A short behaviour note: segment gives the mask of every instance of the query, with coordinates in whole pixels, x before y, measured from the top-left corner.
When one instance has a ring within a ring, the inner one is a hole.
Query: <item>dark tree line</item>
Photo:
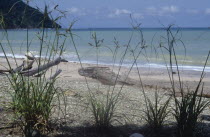
[[[47,28],[53,28],[58,27],[60,28],[61,26],[51,20],[47,13],[47,8],[45,8],[45,13],[40,12],[39,10],[32,7],[28,5],[21,0],[0,0],[0,14],[1,24],[2,22],[1,28],[3,27],[7,29],[26,28],[38,28],[42,27]]]

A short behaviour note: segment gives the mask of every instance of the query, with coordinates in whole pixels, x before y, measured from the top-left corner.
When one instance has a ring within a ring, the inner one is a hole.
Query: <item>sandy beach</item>
[[[140,76],[143,84],[144,85],[149,88],[155,88],[157,87],[161,89],[166,89],[171,87],[170,81],[166,67],[164,68],[141,67],[138,68],[134,67],[132,69],[129,67],[118,67],[117,64],[115,66],[111,65],[101,65],[82,63],[82,67],[84,68],[89,67],[107,67],[111,70],[117,74],[120,68],[120,72],[119,74],[130,78],[134,81],[134,85],[129,87],[132,88],[136,88],[141,86],[140,84],[138,72],[139,69]],[[78,71],[81,67],[81,64],[77,62],[64,62],[66,63],[61,62],[60,64],[54,67],[48,71],[47,76],[48,77],[53,74],[56,70],[61,69],[62,71],[58,78],[58,81],[68,81],[86,82],[85,77],[80,75],[79,75]],[[182,66],[179,67],[181,79],[182,80],[184,85],[192,88],[193,89],[199,81],[200,79],[201,71],[187,70],[182,70]],[[204,93],[209,94],[210,94],[210,92],[208,92],[210,88],[210,82],[209,80],[210,72],[205,72],[205,76],[203,80],[205,84],[204,91]],[[10,68],[8,66],[5,58],[0,58],[0,69]],[[88,83],[92,83],[101,84],[98,80],[90,78],[86,77]],[[9,59],[12,68],[16,68],[16,64],[14,59],[10,58]],[[16,59],[17,64],[20,65],[24,59]],[[175,80],[178,80],[178,74],[176,70],[174,70],[175,74],[174,75]],[[67,82],[64,83],[68,86]],[[36,66],[36,63],[33,65]]]
[[[121,91],[118,104],[117,105],[116,114],[118,115],[118,119],[121,123],[115,122],[116,125],[128,123],[127,124],[143,125],[146,121],[141,117],[144,113],[143,110],[145,110],[145,102],[142,90],[142,87],[139,83],[139,78],[137,69],[133,68],[128,77],[134,81],[134,85],[122,85],[118,85],[114,86],[104,85],[95,79],[89,78],[84,77],[79,75],[78,71],[81,67],[81,63],[71,62],[67,62],[65,63],[61,63],[57,66],[53,67],[52,70],[48,70],[47,77],[54,73],[58,69],[62,69],[62,71],[58,78],[56,82],[56,86],[60,88],[66,99],[66,113],[65,117],[67,121],[68,126],[87,126],[93,122],[93,117],[91,114],[88,98],[89,92],[87,86],[90,88],[92,93],[97,97],[102,99],[106,97],[108,91],[113,91],[115,95]],[[169,92],[170,84],[168,74],[166,69],[144,68],[139,68],[146,95],[152,100],[154,99],[154,91],[158,91],[160,97],[163,102],[169,97],[170,91]],[[194,88],[198,82],[201,72],[195,71],[180,71],[183,81],[186,86]],[[0,75],[0,85],[1,89],[0,93],[1,105],[7,106],[10,101],[9,98],[8,89],[9,83],[7,77],[4,75]],[[208,94],[210,90],[210,81],[208,80],[210,73],[206,73],[206,76],[203,81],[205,84],[204,93]],[[54,107],[52,119],[61,118],[63,115],[59,112],[57,107]],[[5,58],[0,58],[1,69],[6,69],[4,68],[7,64]],[[129,68],[122,67],[120,73],[121,75],[125,75],[129,72]],[[90,67],[97,65],[89,64],[82,64],[83,68],[92,66]],[[12,68],[15,67],[15,63],[13,59],[10,58]],[[21,64],[23,59],[17,59],[17,63]],[[173,121],[172,116],[169,116],[167,121]],[[208,114],[210,111],[208,109],[204,111],[204,114]],[[115,67],[114,72],[118,72],[119,68]],[[112,68],[112,66],[99,65],[102,66]],[[64,103],[65,102],[61,101],[62,106],[64,109]],[[173,100],[170,107],[173,108]],[[57,106],[56,100],[54,105]],[[177,76],[177,73],[173,75]]]

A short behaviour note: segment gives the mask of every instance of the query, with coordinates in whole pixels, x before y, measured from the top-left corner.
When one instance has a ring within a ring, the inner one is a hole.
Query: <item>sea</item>
[[[173,50],[172,55],[172,63],[175,68],[178,63],[179,68],[183,70],[202,71],[207,58],[207,56],[210,50],[210,28],[171,28],[170,30],[166,28],[144,28],[140,29],[122,28],[98,28],[92,29],[72,29],[71,32],[62,29],[58,31],[51,29],[40,30],[38,29],[28,29],[0,30],[0,42],[1,46],[0,51],[0,57],[5,57],[5,53],[8,57],[17,58],[24,58],[24,56],[27,52],[31,52],[34,56],[49,57],[50,55],[57,56],[61,56],[71,62],[78,62],[94,64],[100,64],[121,66],[130,67],[166,68],[170,61],[170,51]],[[210,61],[208,61],[205,70],[206,72],[210,72]],[[40,52],[40,47],[43,50]],[[169,48],[173,46],[173,49]],[[174,59],[176,56],[176,62]]]

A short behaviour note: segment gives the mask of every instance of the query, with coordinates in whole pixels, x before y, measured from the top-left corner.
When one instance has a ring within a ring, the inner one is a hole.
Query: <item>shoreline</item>
[[[202,72],[204,67],[200,65],[191,65],[185,64],[187,65],[182,65],[180,64],[179,66],[179,70],[182,71],[191,71]],[[138,68],[153,69],[160,69],[167,70],[167,69],[165,64],[151,63],[147,63],[145,64],[138,64]],[[15,57],[11,54],[8,54],[7,57],[13,59],[22,60],[26,57],[23,55],[16,55],[19,57],[13,58]],[[93,65],[91,66],[97,65],[96,61],[82,61],[82,64],[86,64]],[[107,66],[111,67],[114,65],[110,63],[111,64],[100,62],[97,64],[100,66]],[[128,69],[132,66],[131,62],[130,64],[122,64],[121,67],[123,67]],[[210,67],[206,66],[205,68],[205,72],[210,73]],[[5,58],[3,54],[1,52],[0,54],[0,59],[4,59]],[[72,61],[68,60],[69,63],[81,63],[78,61]],[[119,65],[116,63],[115,63],[114,67],[119,67]],[[173,68],[176,69],[176,66],[174,65],[173,64]],[[135,64],[133,67],[133,68],[137,68]],[[37,56],[36,56],[34,57],[39,57]]]
[[[167,89],[171,87],[169,78],[168,73],[166,68],[141,67],[139,67],[140,76],[144,85],[146,85],[146,87],[153,88],[159,87],[159,89]],[[81,68],[80,63],[76,62],[67,62],[63,63],[63,62],[58,65],[59,66],[54,66],[52,69],[52,73],[47,73],[47,76],[50,77],[50,75],[58,69],[62,70],[61,74],[58,76],[58,80],[75,81],[84,82],[86,78],[80,75],[79,76],[78,70]],[[201,73],[200,71],[188,70],[180,70],[181,79],[184,83],[186,87],[190,87],[195,88],[196,85],[199,81]],[[139,82],[139,78],[138,71],[136,67],[133,67],[130,71],[130,67],[126,67],[122,66],[121,68],[120,66],[120,72],[119,74],[123,76],[127,76],[128,75],[134,82],[135,83],[133,87],[140,87]],[[210,94],[210,81],[206,78],[210,77],[210,72],[205,72],[205,76],[203,80],[205,84],[204,91],[205,94]],[[104,65],[98,64],[99,67],[107,67],[111,70],[117,74],[119,70],[119,66],[114,66],[114,70],[112,65]],[[8,66],[5,58],[0,57],[0,65],[1,63],[0,69],[5,69],[4,66]],[[97,64],[81,63],[84,68],[87,67],[96,67],[97,65]],[[87,78],[88,82],[101,83],[95,79],[89,78]],[[8,58],[10,59],[12,68],[15,68],[15,62],[13,58]],[[23,59],[16,59],[18,66],[22,63]],[[178,80],[178,76],[177,72],[174,72],[175,81]]]

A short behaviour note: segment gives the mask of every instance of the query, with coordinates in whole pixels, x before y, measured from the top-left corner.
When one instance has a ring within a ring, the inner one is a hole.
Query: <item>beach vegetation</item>
[[[61,62],[61,56],[64,50],[65,41],[66,37],[59,32],[59,26],[55,26],[53,35],[54,39],[53,43],[47,38],[48,32],[45,23],[49,21],[49,13],[45,8],[44,17],[41,22],[41,26],[38,31],[36,35],[40,43],[39,48],[39,57],[35,57],[30,51],[30,45],[31,41],[29,38],[29,30],[27,25],[26,28],[26,45],[27,51],[26,55],[27,59],[23,63],[22,65],[18,65],[17,60],[15,56],[13,48],[10,43],[7,32],[7,27],[1,32],[7,40],[3,45],[0,40],[0,47],[3,52],[9,67],[5,72],[10,72],[6,75],[10,83],[10,88],[8,92],[11,96],[11,101],[10,106],[14,113],[14,119],[15,123],[21,130],[24,135],[28,137],[33,136],[40,136],[43,134],[47,134],[52,129],[51,125],[50,118],[53,113],[53,109],[58,109],[62,112],[65,111],[60,107],[60,103],[63,102],[65,107],[65,97],[64,97],[61,89],[55,86],[55,83],[59,74],[60,74],[61,70],[56,69],[55,75],[53,72],[51,67],[56,65]],[[9,47],[10,50],[14,58],[14,60],[8,57],[5,49]],[[16,68],[12,68],[12,61],[15,61]],[[1,26],[3,27],[5,23],[2,17]],[[60,37],[64,37],[64,42],[60,41]],[[51,22],[55,22],[56,20],[51,19]],[[37,67],[33,69],[32,65]],[[52,72],[48,75],[48,71]],[[63,112],[62,114],[62,116],[65,116]]]
[[[140,87],[139,90],[142,92],[145,104],[145,110],[144,108],[140,108],[141,112],[143,109],[144,114],[139,118],[143,118],[146,122],[146,126],[145,124],[146,129],[150,129],[149,130],[148,136],[161,136],[163,133],[166,123],[167,118],[168,118],[171,113],[170,102],[171,104],[172,97],[170,96],[167,97],[167,99],[163,99],[163,97],[160,97],[159,94],[158,90],[157,85],[155,91],[150,91],[153,92],[154,92],[154,98],[152,95],[152,97],[147,94],[145,90],[145,86],[144,79],[142,79],[141,72],[138,65],[137,60],[140,56],[140,54],[143,54],[147,61],[148,56],[146,55],[148,48],[155,50],[155,53],[153,54],[158,54],[155,46],[147,46],[146,41],[144,38],[144,35],[141,28],[140,29],[140,24],[135,25],[137,24],[136,23],[133,25],[134,31],[135,29],[138,33],[139,31],[139,46],[138,45],[135,49],[136,51],[139,47],[140,48],[140,49],[137,55],[133,51],[132,53],[134,64],[137,70],[138,79],[139,79],[138,83]],[[164,133],[167,135],[168,135],[168,133]]]
[[[202,98],[203,94],[204,84],[202,81],[205,75],[205,68],[207,64],[209,57],[210,51],[208,54],[205,63],[203,67],[203,71],[201,73],[200,78],[197,84],[197,86],[193,87],[185,87],[181,77],[180,71],[180,67],[179,62],[176,57],[176,50],[177,42],[182,42],[175,37],[178,32],[178,30],[175,35],[171,30],[171,26],[169,26],[166,31],[167,33],[167,47],[161,46],[163,48],[167,50],[169,54],[169,58],[167,58],[169,61],[169,66],[167,63],[167,70],[171,85],[171,90],[172,96],[174,99],[174,104],[175,106],[173,114],[175,118],[176,122],[177,134],[178,137],[185,137],[189,136],[194,137],[196,136],[196,132],[198,121],[200,115],[209,105],[209,101],[203,97]],[[183,43],[183,47],[185,51],[185,46]],[[176,77],[174,72],[178,72],[177,73]],[[178,79],[177,82],[175,77],[179,78]],[[175,65],[175,67],[172,66]]]
[[[94,115],[94,120],[96,128],[100,130],[105,130],[111,127],[113,122],[117,116],[116,115],[116,105],[118,102],[118,101],[115,95],[115,97],[110,97],[108,94],[105,99],[105,101],[101,99],[91,96],[90,99],[90,106],[93,117]]]
[[[84,74],[85,78],[86,84],[88,91],[87,99],[89,102],[89,108],[94,119],[94,124],[93,126],[98,130],[103,132],[109,130],[112,125],[113,121],[117,120],[116,117],[119,117],[116,114],[117,105],[119,101],[119,97],[121,93],[120,91],[115,94],[114,95],[114,90],[115,89],[111,90],[111,86],[108,87],[110,88],[106,91],[106,95],[101,98],[101,97],[96,95],[94,91],[96,90],[94,89],[90,87],[86,77]],[[109,48],[103,46],[103,39],[99,39],[97,36],[96,32],[93,32],[91,36],[92,36],[93,44],[92,42],[88,43],[96,52],[96,57],[97,63],[95,68],[98,69],[96,68],[100,69],[98,60],[100,55],[100,48]],[[78,58],[80,63],[81,69],[81,70],[85,70],[85,69],[82,64],[82,62],[79,55],[77,47],[74,41],[74,36],[72,32],[70,31],[69,30],[69,34],[73,43]],[[117,78],[119,74],[115,77],[109,76],[107,76],[109,80],[113,79],[112,85],[116,85]],[[113,54],[113,59],[115,62],[116,58],[115,57],[117,53],[117,48],[119,47],[115,47],[114,53],[112,52]],[[96,75],[94,72],[94,79],[95,77],[98,81],[100,78],[100,74],[96,73]],[[97,89],[96,89],[99,93],[100,89],[100,83],[98,83]],[[113,70],[115,65],[113,64],[111,72],[113,73]],[[110,50],[113,51],[110,49],[108,50]]]
[[[49,125],[50,123],[49,119],[52,113],[53,106],[56,105],[52,102],[59,96],[59,91],[54,85],[55,79],[50,81],[44,81],[43,77],[41,80],[35,80],[23,77],[18,74],[11,79],[13,92],[11,95],[12,95],[12,102],[11,104],[13,109],[15,113],[15,119],[19,121],[18,125],[23,128],[24,135],[27,136],[31,136],[35,130],[39,131],[41,133],[47,133],[50,129]]]
[[[157,134],[164,126],[166,119],[170,113],[171,112],[169,108],[169,104],[171,100],[171,97],[168,98],[165,102],[161,102],[161,98],[158,95],[157,90],[155,93],[154,101],[153,101],[148,97],[146,98],[147,102],[145,113],[145,118],[146,122],[149,127],[150,128],[154,131],[153,132]]]

